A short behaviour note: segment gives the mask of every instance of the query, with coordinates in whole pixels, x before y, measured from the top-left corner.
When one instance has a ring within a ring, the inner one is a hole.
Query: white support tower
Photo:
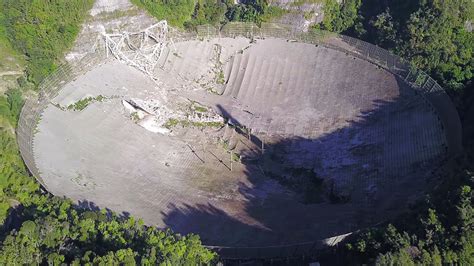
[[[166,20],[163,20],[139,32],[124,32],[121,34],[111,34],[103,33],[106,48],[107,56],[111,53],[116,58],[144,72],[153,79],[153,71],[162,53],[167,41],[168,25]]]

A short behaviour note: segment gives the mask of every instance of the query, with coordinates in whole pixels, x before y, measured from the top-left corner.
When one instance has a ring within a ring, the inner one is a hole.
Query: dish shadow
[[[404,210],[434,184],[428,182],[431,173],[446,160],[448,149],[446,137],[440,118],[426,98],[397,78],[400,91],[398,96],[390,100],[374,100],[371,108],[360,110],[359,115],[345,126],[315,138],[266,134],[264,141],[261,135],[251,135],[249,139],[246,126],[221,105],[215,107],[235,127],[235,131],[259,148],[265,140],[264,149],[258,154],[241,160],[248,183],[238,182],[238,192],[244,199],[238,202],[223,199],[221,203],[231,207],[224,209],[214,202],[203,204],[169,204],[170,211],[162,211],[165,225],[182,234],[195,233],[200,235],[203,243],[219,251],[222,256],[229,258],[268,257],[280,257],[308,252],[312,249],[322,247],[324,239],[348,233],[390,219]]]

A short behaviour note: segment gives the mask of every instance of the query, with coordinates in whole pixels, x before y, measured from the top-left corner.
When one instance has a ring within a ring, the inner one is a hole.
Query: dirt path
[[[22,74],[24,73],[21,71],[3,71],[5,72],[0,72],[0,77],[7,76],[23,75]]]

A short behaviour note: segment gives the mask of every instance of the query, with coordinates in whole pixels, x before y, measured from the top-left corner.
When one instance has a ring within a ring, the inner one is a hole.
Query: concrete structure
[[[454,107],[440,86],[423,72],[412,69],[399,58],[380,48],[352,38],[325,33],[318,34],[293,32],[288,26],[262,23],[262,28],[252,24],[227,24],[220,30],[210,27],[199,27],[197,33],[169,32],[169,41],[160,53],[157,65],[150,73],[153,79],[137,69],[106,56],[102,33],[136,32],[157,22],[124,0],[97,1],[72,50],[66,57],[70,61],[43,82],[38,97],[28,99],[22,111],[17,134],[21,153],[32,174],[53,194],[67,196],[90,208],[99,207],[142,218],[149,224],[170,228],[181,233],[198,233],[205,244],[214,247],[224,258],[287,257],[308,252],[324,244],[333,245],[355,230],[389,219],[402,211],[432,185],[432,173],[449,156],[457,154],[461,148],[460,122]],[[153,133],[144,127],[150,116],[160,116],[160,127],[170,128],[163,134]],[[216,113],[224,117],[229,125],[202,122]],[[137,104],[126,109],[124,102]]]
[[[149,224],[172,228],[178,232],[200,234],[205,244],[243,247],[292,244],[343,234],[394,216],[402,210],[426,188],[430,171],[444,159],[447,151],[447,141],[438,116],[419,94],[398,77],[374,64],[331,48],[281,39],[212,38],[207,40],[182,41],[167,46],[154,73],[157,83],[136,69],[114,60],[97,65],[65,86],[45,109],[34,139],[34,154],[36,163],[47,189],[53,193],[142,218]],[[221,128],[174,125],[171,135],[154,134],[136,125],[121,103],[124,98],[148,100],[159,99],[168,105],[183,111],[195,102],[213,109],[238,127],[251,129],[250,139],[244,129],[234,130],[227,126]],[[103,96],[102,101],[93,101],[80,112],[66,109],[84,98]],[[308,191],[297,185],[313,178],[322,179],[321,190]],[[230,150],[241,156],[240,162],[230,160]],[[309,202],[304,198],[307,193],[318,198]]]

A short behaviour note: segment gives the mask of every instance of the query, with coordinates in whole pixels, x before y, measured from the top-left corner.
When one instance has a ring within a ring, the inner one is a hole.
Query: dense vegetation
[[[321,27],[330,30],[350,34],[381,46],[411,61],[415,66],[428,72],[447,89],[460,91],[471,83],[474,73],[474,62],[473,53],[474,35],[469,30],[469,26],[473,19],[474,13],[474,3],[469,0],[420,0],[416,1],[404,0],[385,1],[369,0],[349,0],[340,5],[334,4],[332,0],[326,0],[330,4],[325,6],[325,17]]]
[[[0,184],[0,222],[3,224],[7,216],[10,206],[14,206],[20,203],[30,205],[32,194],[38,192],[39,186],[32,178],[28,176],[22,160],[19,154],[15,138],[14,129],[17,119],[22,101],[21,96],[17,90],[10,90],[7,97],[1,96],[0,99]]]
[[[195,0],[131,0],[131,2],[140,7],[145,9],[153,16],[160,20],[166,19],[170,25],[182,27],[186,21],[188,21],[193,13],[195,4]]]
[[[9,40],[8,41],[7,31],[4,25],[5,18],[4,14],[0,11],[0,73],[6,71],[17,71],[21,72],[25,63],[23,57],[17,52],[13,48]],[[15,84],[13,76],[11,84]],[[0,76],[0,83],[3,79]],[[3,91],[1,87],[0,91]]]
[[[378,33],[376,41],[381,42],[403,56],[412,60],[415,65],[428,71],[447,88],[458,90],[464,88],[473,77],[474,61],[472,56],[474,47],[474,35],[466,30],[466,22],[473,19],[474,11],[474,2],[467,0],[458,0],[454,1],[428,1],[422,4],[409,16],[406,24],[399,22],[403,18],[396,11],[396,7],[387,6],[383,12],[377,16],[375,20],[369,22]]]
[[[19,264],[38,264],[47,262],[51,265],[66,262],[78,265],[89,263],[99,264],[104,263],[108,265],[122,263],[128,265],[133,265],[137,263],[145,265],[155,265],[159,263],[166,265],[178,265],[182,264],[195,265],[210,263],[215,257],[214,253],[202,247],[197,235],[182,236],[176,235],[169,231],[161,231],[151,227],[145,227],[141,221],[137,221],[133,218],[120,217],[104,211],[87,211],[75,207],[70,201],[46,195],[37,196],[36,203],[21,210],[21,219],[25,220],[19,229],[11,231],[4,240],[0,253],[0,264],[4,265]]]
[[[71,47],[89,8],[93,0],[33,0],[23,0],[19,1],[5,0],[0,3],[0,40],[3,47],[16,48],[12,53],[22,54],[27,60],[25,78],[20,78],[17,88],[10,88],[5,95],[0,95],[0,222],[1,226],[0,265],[27,265],[44,264],[57,265],[64,262],[76,265],[91,264],[119,264],[133,265],[137,263],[145,265],[177,265],[181,264],[192,265],[210,264],[217,256],[202,246],[199,237],[195,235],[181,236],[169,231],[162,231],[152,227],[144,226],[142,221],[129,217],[120,217],[109,211],[91,210],[80,208],[67,199],[59,198],[42,191],[39,184],[29,174],[20,156],[15,137],[15,130],[23,101],[22,93],[31,94],[27,90],[39,83],[41,79],[53,71],[66,50]]]
[[[201,0],[196,3],[192,16],[190,20],[188,20],[183,24],[188,28],[193,28],[198,25],[208,24],[212,25],[217,26],[226,19],[225,15],[229,5],[225,2],[217,1]]]
[[[0,4],[4,17],[4,22],[8,37],[14,47],[27,57],[27,76],[30,82],[37,84],[49,73],[55,69],[58,59],[63,58],[63,52],[71,46],[80,29],[80,24],[84,19],[87,10],[91,8],[94,0],[78,0],[74,1],[62,0],[47,1],[50,3],[45,5],[46,1],[17,0],[5,0]]]
[[[353,26],[358,22],[359,17],[358,12],[361,5],[361,0],[347,0],[340,4],[335,0],[324,0],[324,18],[321,24],[315,26],[322,29],[331,31],[336,32],[340,32],[344,31]]]
[[[152,15],[159,19],[166,19],[171,25],[179,27],[193,28],[200,25],[208,24],[218,26],[230,21],[239,21],[261,23],[283,15],[286,10],[273,6],[269,6],[267,0],[246,0],[242,1],[238,4],[234,4],[234,0],[200,0],[196,1],[192,0],[160,0],[156,1],[152,0],[132,0],[133,3],[140,7],[144,8]]]

